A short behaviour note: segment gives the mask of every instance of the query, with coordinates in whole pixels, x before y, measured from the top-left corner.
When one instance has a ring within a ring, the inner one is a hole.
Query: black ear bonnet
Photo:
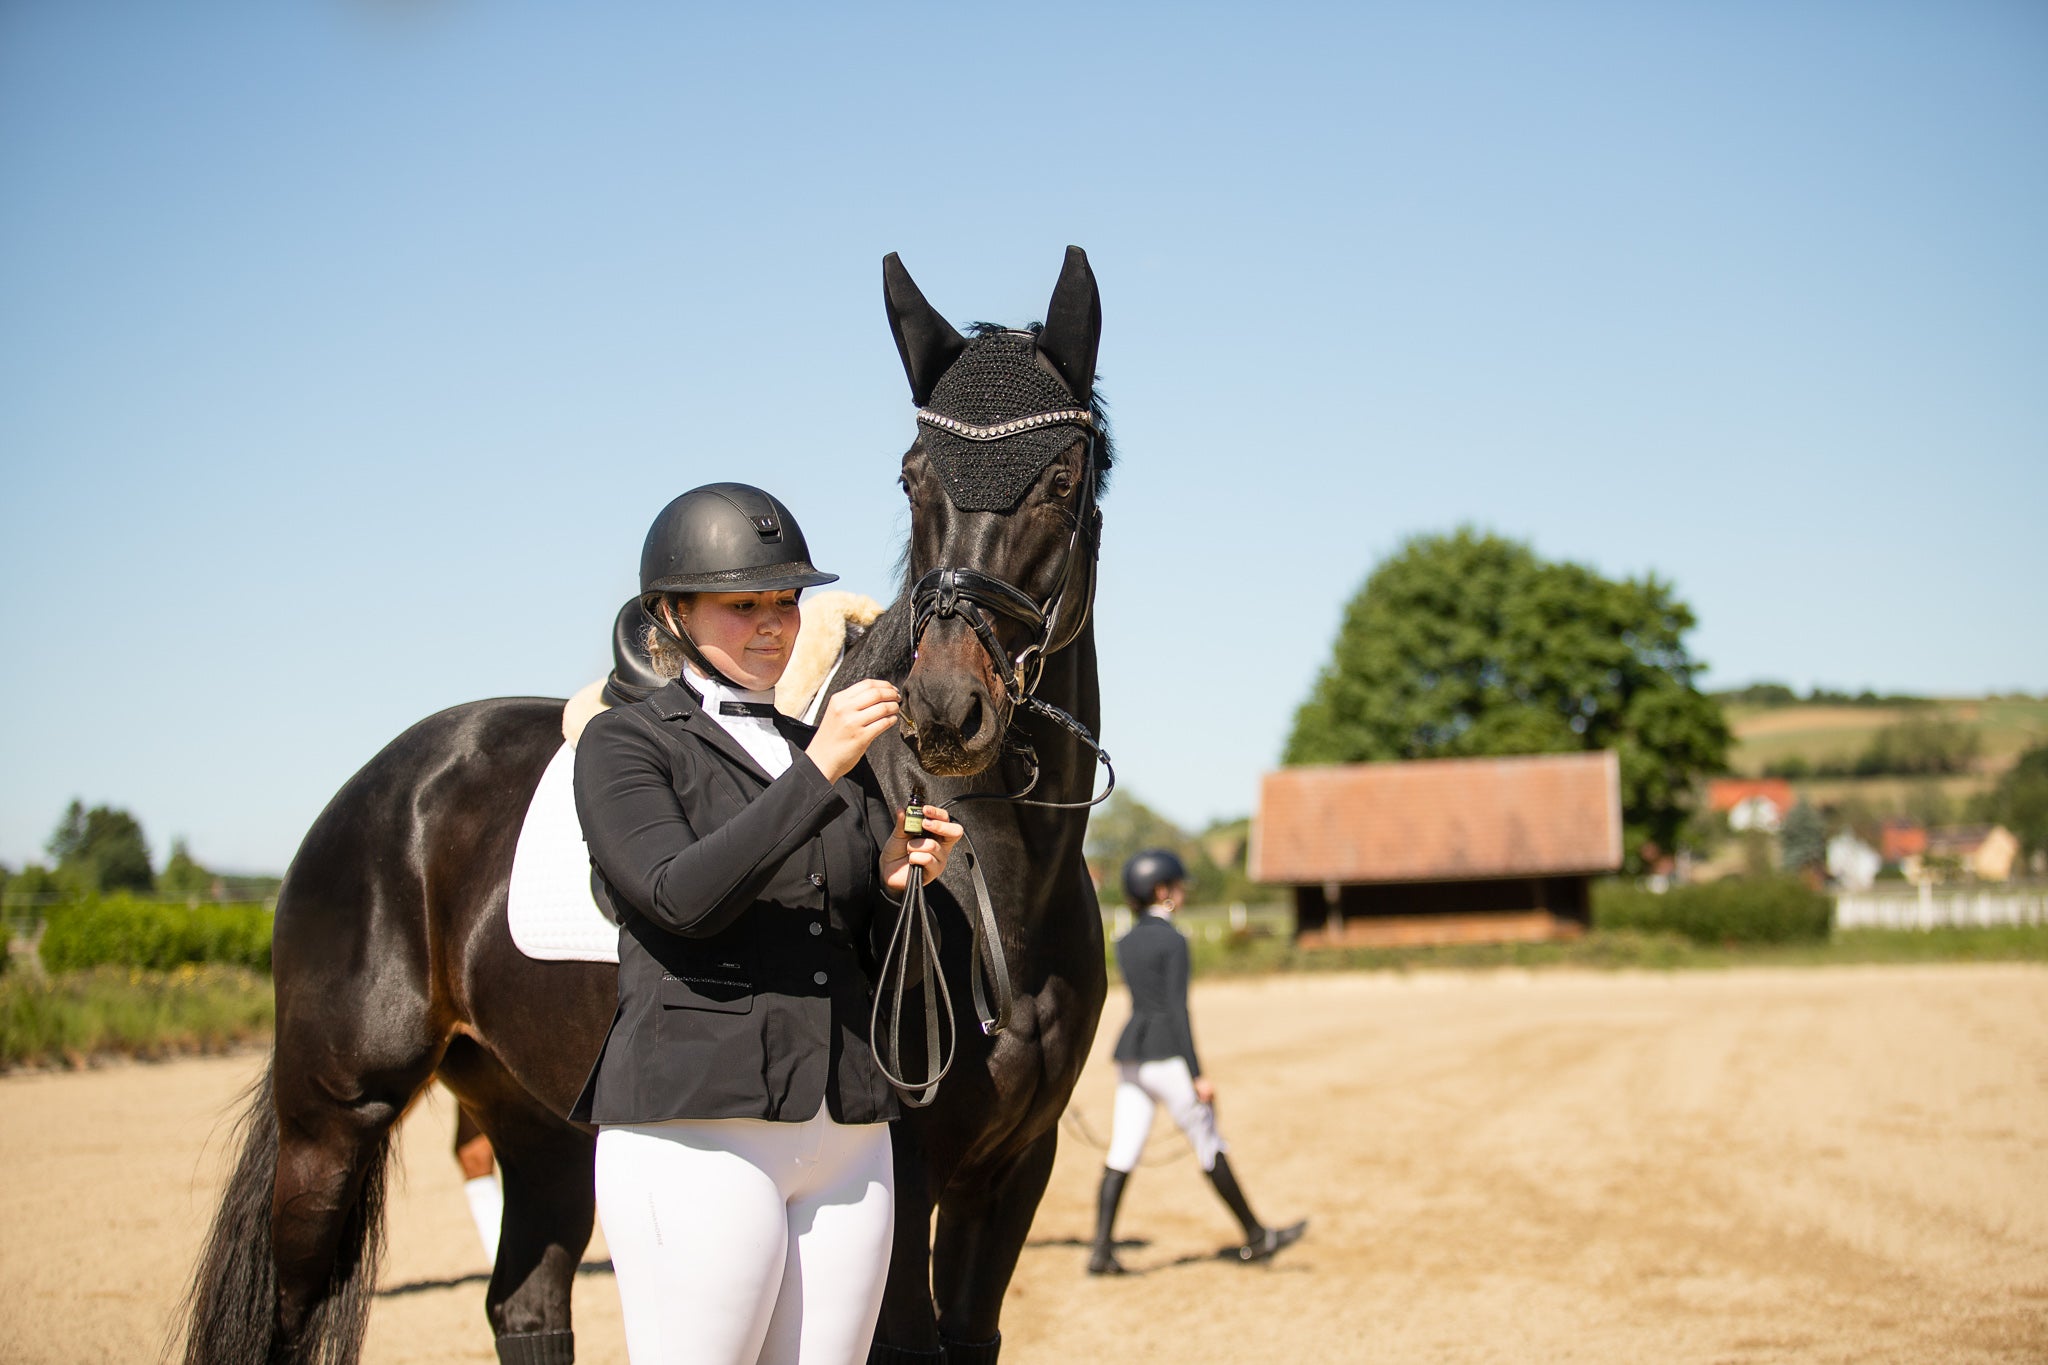
[[[976,336],[942,376],[917,418],[925,451],[954,505],[964,511],[1009,512],[1061,452],[1092,429],[1089,411],[1039,359],[1035,338],[1029,333],[1001,331]]]

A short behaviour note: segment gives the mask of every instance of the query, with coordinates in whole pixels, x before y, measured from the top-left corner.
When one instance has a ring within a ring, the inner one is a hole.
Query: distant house
[[[1826,867],[1829,878],[1840,888],[1853,891],[1870,890],[1883,864],[1882,854],[1854,834],[1846,831],[1829,840],[1826,846]]]
[[[1885,865],[1903,865],[1908,858],[1916,859],[1926,854],[1928,847],[1928,834],[1925,826],[1916,820],[1897,818],[1884,821],[1880,831],[1880,855]]]
[[[1953,860],[1964,873],[1979,880],[2008,881],[2019,855],[2019,841],[2012,832],[1997,824],[1938,828],[1927,833],[1924,863],[1937,858]]]
[[[1293,887],[1297,940],[1307,946],[1537,939],[1578,934],[1590,923],[1589,879],[1619,869],[1623,857],[1617,759],[1610,751],[1559,755],[1295,767],[1266,774],[1253,824],[1247,865],[1254,880]]]
[[[1711,810],[1727,815],[1730,829],[1738,831],[1758,830],[1776,833],[1797,800],[1790,784],[1779,778],[1749,779],[1725,778],[1711,780],[1708,787],[1708,803]]]

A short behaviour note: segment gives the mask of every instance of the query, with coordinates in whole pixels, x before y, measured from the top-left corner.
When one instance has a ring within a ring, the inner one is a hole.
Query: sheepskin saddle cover
[[[599,679],[579,691],[565,706],[562,723],[564,742],[547,766],[530,801],[516,845],[507,912],[513,940],[524,954],[536,959],[617,962],[617,928],[600,909],[592,894],[589,853],[573,803],[574,746],[591,717],[610,704],[604,696],[607,679]],[[848,641],[878,618],[883,608],[872,599],[852,592],[830,591],[804,597],[801,604],[801,625],[791,661],[776,689],[776,705],[784,714],[804,719],[836,669]]]

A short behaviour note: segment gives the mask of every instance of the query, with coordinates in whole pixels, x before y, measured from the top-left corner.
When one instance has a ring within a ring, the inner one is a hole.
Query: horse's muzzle
[[[1009,710],[986,655],[970,630],[945,628],[958,622],[937,623],[926,634],[902,690],[903,734],[922,768],[935,776],[972,776],[989,768],[1001,753]]]

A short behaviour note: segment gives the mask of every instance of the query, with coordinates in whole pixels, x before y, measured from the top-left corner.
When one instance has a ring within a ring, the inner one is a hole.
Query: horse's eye
[[[1057,495],[1064,497],[1072,491],[1075,482],[1072,474],[1064,470],[1056,471],[1053,482],[1054,489]]]
[[[899,476],[899,487],[907,499],[911,496],[911,488],[907,478],[903,476]]]

